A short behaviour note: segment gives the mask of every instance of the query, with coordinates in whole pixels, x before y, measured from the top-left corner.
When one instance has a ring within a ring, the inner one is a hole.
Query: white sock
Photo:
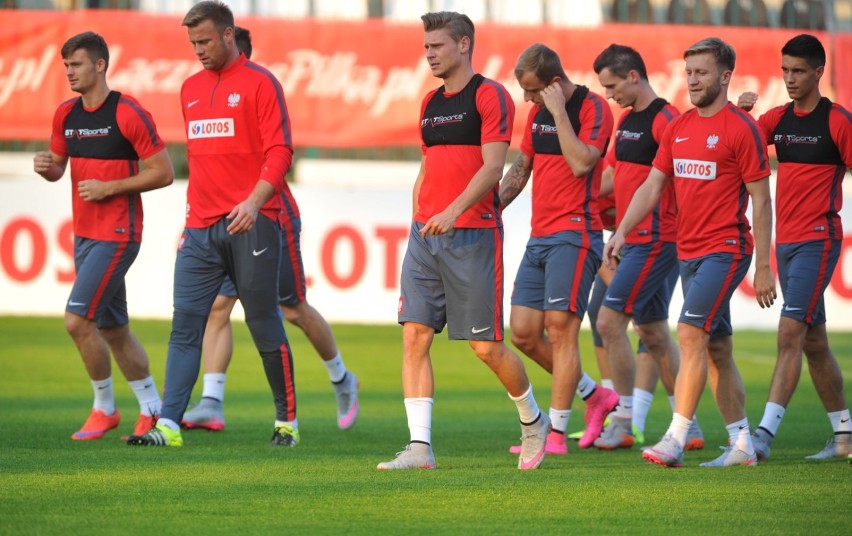
[[[767,402],[763,416],[761,421],[758,427],[765,429],[773,436],[775,436],[785,414],[785,408],[777,403]]]
[[[653,398],[653,393],[640,389],[634,387],[633,396],[633,423],[640,432],[644,433],[647,417]]]
[[[674,413],[670,426],[667,432],[678,442],[681,447],[685,446],[685,442],[691,422],[689,419],[677,413]]]
[[[577,390],[577,394],[584,400],[589,397],[597,386],[596,382],[589,376],[584,372],[582,377],[578,383]]]
[[[110,415],[114,414],[116,409],[115,405],[112,378],[111,376],[103,380],[92,380],[91,383],[93,388],[94,396],[93,408],[102,411],[105,415]]]
[[[514,397],[509,394],[509,398],[515,402],[518,410],[520,421],[523,424],[530,424],[536,421],[541,413],[533,394],[532,386],[530,385],[527,391],[519,397]]]
[[[180,431],[180,426],[176,423],[169,419],[160,417],[157,422],[158,425],[162,425],[167,427],[173,431]]]
[[[203,376],[203,398],[212,398],[222,402],[224,401],[224,397],[226,378],[226,373],[205,373]]]
[[[748,454],[754,454],[754,449],[751,441],[751,437],[747,418],[738,421],[725,426],[728,432],[731,446],[744,451]]]
[[[829,420],[830,420],[835,434],[842,433],[852,433],[852,422],[850,422],[850,412],[848,408],[844,409],[845,410],[827,413]]]
[[[633,416],[633,396],[619,396],[619,403],[614,412],[614,415],[619,418],[625,419],[632,420]]]
[[[347,370],[345,366],[339,350],[335,357],[331,360],[327,361],[323,361],[323,363],[327,369],[331,383],[339,383],[345,377]]]
[[[433,398],[425,398],[405,398],[404,402],[410,434],[410,440],[425,443],[431,445],[431,423],[433,402]]]
[[[277,427],[287,425],[292,426],[293,430],[298,430],[298,421],[299,420],[295,419],[292,421],[280,421],[276,419],[274,423],[274,427]]]
[[[675,399],[674,395],[671,395],[667,397],[671,407],[672,411],[674,411],[675,405]]]
[[[600,384],[601,385],[606,388],[610,389],[614,389],[614,385],[612,380],[607,378],[602,378]]]
[[[567,430],[567,426],[570,418],[571,410],[558,410],[551,407],[549,410],[549,415],[551,422],[551,430],[563,433]]]
[[[147,378],[128,382],[138,401],[140,408],[140,413],[147,416],[160,415],[162,408],[162,403],[159,395],[157,391],[155,383],[152,377],[148,376]]]

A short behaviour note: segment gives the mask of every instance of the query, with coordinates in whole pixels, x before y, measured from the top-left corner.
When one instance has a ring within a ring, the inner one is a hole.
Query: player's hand
[[[543,89],[540,93],[546,108],[553,115],[555,115],[561,111],[564,112],[566,101],[562,88],[558,82],[554,82],[554,83]]]
[[[252,202],[246,200],[235,206],[226,218],[230,221],[227,230],[230,235],[245,233],[253,229],[256,222],[259,210]]]
[[[754,92],[743,92],[739,97],[737,102],[737,106],[742,109],[748,112],[752,110],[758,99],[758,94]]]
[[[604,264],[611,270],[615,270],[621,255],[621,251],[625,242],[624,237],[620,232],[616,231],[604,246],[603,255]]]
[[[109,185],[107,182],[101,181],[94,179],[90,179],[79,182],[77,187],[78,193],[83,200],[90,202],[98,202],[110,196]]]
[[[53,164],[53,160],[50,152],[44,151],[40,151],[35,154],[33,159],[34,163],[34,171],[40,175],[46,172],[50,169]]]
[[[424,237],[428,235],[439,235],[447,233],[453,229],[457,216],[453,215],[448,209],[431,217],[421,229],[420,234]]]
[[[775,278],[771,269],[769,267],[756,269],[754,277],[754,287],[756,294],[756,298],[761,308],[769,308],[774,302],[777,297],[776,291]]]

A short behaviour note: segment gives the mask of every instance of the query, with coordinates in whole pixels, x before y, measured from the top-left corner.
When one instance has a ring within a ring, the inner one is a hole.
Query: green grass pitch
[[[268,447],[274,414],[262,367],[243,323],[235,323],[235,356],[229,373],[225,406],[227,426],[224,432],[184,431],[185,448],[129,448],[118,437],[131,431],[137,409],[133,394],[114,365],[116,398],[123,417],[121,426],[99,441],[75,442],[69,436],[81,425],[91,407],[91,389],[80,360],[60,318],[1,317],[0,322],[0,534],[383,534],[844,534],[849,528],[847,509],[852,492],[852,468],[845,460],[805,461],[802,457],[820,450],[832,431],[806,369],[772,449],[772,460],[753,468],[706,469],[697,464],[716,457],[727,436],[709,390],[697,410],[706,438],[705,450],[687,454],[683,469],[665,469],[642,462],[638,449],[614,452],[581,450],[572,442],[568,457],[549,456],[538,471],[521,472],[507,449],[520,437],[516,410],[499,383],[463,342],[450,342],[438,334],[432,352],[436,378],[433,439],[438,471],[378,472],[374,466],[402,448],[408,439],[400,382],[401,335],[399,326],[333,326],[346,363],[361,379],[361,414],[355,428],[343,433],[336,428],[334,396],[324,368],[300,331],[288,326],[295,357],[301,444],[292,450]],[[775,333],[738,331],[734,337],[736,359],[746,383],[748,416],[753,427],[760,421],[774,361]],[[154,377],[162,390],[169,322],[137,320],[131,324],[150,355]],[[647,422],[646,437],[651,441],[666,430],[672,410],[659,388]],[[852,383],[852,333],[834,333],[829,337],[842,368],[847,394]],[[550,377],[525,358],[538,402],[545,408],[549,406]],[[585,369],[597,378],[589,332],[580,334]],[[581,429],[584,415],[578,399],[568,431]]]

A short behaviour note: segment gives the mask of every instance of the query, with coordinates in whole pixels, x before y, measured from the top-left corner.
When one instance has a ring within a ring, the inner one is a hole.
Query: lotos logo
[[[716,162],[703,161],[686,159],[675,159],[674,164],[675,176],[681,178],[687,178],[703,180],[714,180],[716,177]]]
[[[233,118],[221,118],[219,119],[214,119],[190,121],[188,127],[188,139],[206,138],[223,137],[234,137],[234,122]]]

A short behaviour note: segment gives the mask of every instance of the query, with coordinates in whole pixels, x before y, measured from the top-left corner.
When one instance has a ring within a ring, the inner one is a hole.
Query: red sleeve
[[[539,109],[537,106],[533,105],[529,111],[527,121],[525,125],[522,139],[520,149],[527,157],[533,158],[535,153],[532,141],[532,126],[536,115]]]
[[[840,153],[845,166],[852,169],[852,114],[844,108],[835,102],[829,115],[829,127],[832,138]]]
[[[259,127],[265,160],[259,178],[273,185],[277,194],[285,188],[285,176],[291,167],[293,154],[293,147],[290,122],[283,90],[280,84],[274,76],[264,69],[260,72],[266,75],[265,83],[258,84],[257,97],[257,110]]]
[[[736,160],[743,182],[747,183],[763,179],[771,174],[765,136],[753,118],[746,112],[732,105],[731,110],[742,121],[741,127],[737,129],[737,140],[733,145],[733,149],[736,156]]]
[[[773,133],[780,121],[786,109],[789,104],[770,109],[759,117],[757,123],[762,133],[768,144],[774,144]]]
[[[655,141],[659,144],[663,134],[668,125],[681,114],[672,104],[666,104],[655,117],[652,126],[652,135]]]
[[[614,122],[611,110],[604,100],[597,95],[589,93],[583,103],[580,113],[580,121],[581,127],[577,137],[585,144],[597,148],[602,155],[604,154],[610,135],[611,136]]]
[[[481,117],[481,144],[496,142],[510,142],[515,110],[513,101],[507,90],[500,84],[489,79],[485,79],[478,89],[476,98],[477,108]]]
[[[142,107],[138,101],[126,95],[121,95],[116,112],[116,119],[118,126],[125,138],[129,140],[140,159],[144,160],[164,149],[165,145],[158,134],[154,121],[150,113]]]
[[[68,157],[67,146],[65,139],[64,126],[65,120],[78,98],[74,98],[64,102],[59,106],[55,112],[53,120],[50,142],[50,151],[55,154],[61,157]]]
[[[674,169],[671,152],[672,138],[682,116],[678,116],[674,121],[670,122],[664,130],[659,142],[658,150],[652,164],[653,167],[659,170],[669,177],[674,176]]]

